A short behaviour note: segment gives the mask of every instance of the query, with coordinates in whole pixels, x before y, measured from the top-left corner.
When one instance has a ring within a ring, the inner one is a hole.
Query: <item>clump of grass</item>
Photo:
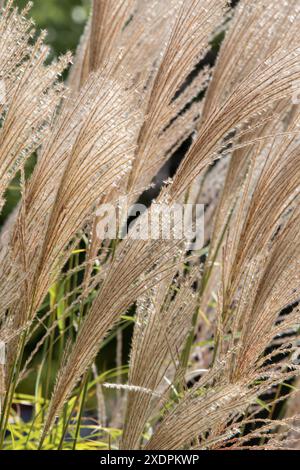
[[[232,449],[243,448],[275,449],[299,446],[297,392],[299,369],[299,266],[300,258],[299,215],[300,160],[299,137],[300,112],[296,93],[300,81],[299,0],[250,2],[242,0],[233,8],[224,0],[114,0],[95,1],[74,61],[69,54],[47,65],[48,49],[44,44],[44,33],[37,37],[27,10],[19,12],[12,1],[4,2],[0,19],[0,175],[1,208],[10,185],[17,178],[22,198],[2,228],[0,244],[1,269],[0,324],[1,355],[0,374],[0,447],[6,449]],[[177,154],[185,143],[188,148],[171,181],[162,184],[158,198],[136,223],[144,224],[153,204],[205,203],[205,248],[191,255],[185,240],[135,240],[131,237],[109,241],[98,236],[99,204],[115,203],[125,194],[132,203],[149,187],[161,168]],[[224,37],[215,65],[208,60],[214,37]],[[25,170],[25,165],[36,153],[36,163],[31,176]],[[70,66],[68,82],[62,83],[60,76]],[[108,347],[117,355],[113,365],[109,363]],[[131,344],[129,360],[124,346],[129,337]],[[31,391],[23,393],[26,383]]]

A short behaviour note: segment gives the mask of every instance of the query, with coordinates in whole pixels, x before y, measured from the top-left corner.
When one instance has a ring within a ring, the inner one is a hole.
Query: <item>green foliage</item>
[[[58,422],[53,432],[46,439],[43,444],[43,450],[56,450],[63,447],[64,450],[72,450],[76,440],[76,450],[103,450],[116,449],[118,440],[121,434],[120,430],[112,428],[100,427],[87,417],[82,417],[80,424],[76,419],[76,407],[77,397],[73,396],[66,405],[63,416]],[[38,450],[41,436],[43,421],[43,411],[45,406],[45,402],[41,395],[40,388],[34,396],[19,393],[15,394],[13,402],[14,408],[19,409],[20,407],[35,410],[34,419],[23,419],[18,413],[13,411],[10,422],[7,429],[9,431],[3,450]],[[79,423],[79,435],[75,434]]]
[[[89,0],[35,0],[34,5],[32,9],[31,14],[38,28],[48,30],[48,35],[47,42],[52,45],[55,56],[70,50],[75,51],[89,11]],[[27,0],[17,0],[16,4],[21,8],[28,4]]]

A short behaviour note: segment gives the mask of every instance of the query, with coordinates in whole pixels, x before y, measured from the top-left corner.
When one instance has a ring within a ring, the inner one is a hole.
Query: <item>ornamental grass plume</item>
[[[20,200],[3,225],[0,236],[0,404],[0,445],[2,449],[195,449],[286,449],[299,447],[299,369],[300,161],[300,112],[298,95],[300,80],[300,0],[269,0],[229,2],[225,0],[95,0],[74,59],[70,53],[50,62],[45,32],[37,33],[29,17],[30,5],[20,12],[12,0],[1,2],[0,36],[0,209],[6,208],[8,187],[17,185]],[[184,203],[205,205],[203,247],[192,251],[188,240],[131,236],[152,218],[152,209]],[[174,175],[157,187],[157,197],[148,199],[148,208],[129,224],[128,236],[109,239],[99,234],[99,209],[104,203],[116,206],[125,195],[131,204],[142,199],[169,162],[176,163]],[[22,417],[22,405],[31,405],[32,417],[29,424]],[[24,380],[31,385],[32,394],[23,394]],[[87,414],[93,408],[92,425]],[[61,78],[68,68],[67,81]],[[129,341],[130,354],[124,354]]]

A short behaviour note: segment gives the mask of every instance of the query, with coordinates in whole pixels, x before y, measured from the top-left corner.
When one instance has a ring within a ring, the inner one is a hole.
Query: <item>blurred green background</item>
[[[35,21],[38,28],[48,30],[48,35],[47,42],[52,46],[54,55],[58,55],[68,50],[75,51],[89,13],[90,0],[33,0],[33,6],[31,11],[31,15]],[[16,5],[22,8],[28,3],[28,0],[15,0]]]

